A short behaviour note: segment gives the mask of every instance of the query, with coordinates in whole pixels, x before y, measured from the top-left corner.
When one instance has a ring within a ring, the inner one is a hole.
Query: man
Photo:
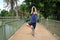
[[[32,36],[36,36],[34,35],[35,33],[36,24],[37,16],[36,8],[37,7],[33,6],[31,12],[31,17],[30,22],[28,22],[27,26],[32,29]],[[31,28],[31,26],[32,26],[32,27]]]

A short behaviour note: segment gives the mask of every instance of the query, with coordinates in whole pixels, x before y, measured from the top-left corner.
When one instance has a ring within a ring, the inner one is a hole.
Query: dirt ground
[[[23,24],[21,28],[17,30],[17,32],[7,40],[58,40],[45,28],[44,27],[44,26],[38,23],[37,23],[35,31],[35,36],[34,38],[31,34],[31,29],[26,26],[26,22],[25,24]]]

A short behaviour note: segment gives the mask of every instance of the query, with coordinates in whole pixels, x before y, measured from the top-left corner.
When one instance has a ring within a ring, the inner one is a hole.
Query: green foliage
[[[25,12],[26,10],[26,6],[27,5],[23,4],[21,5],[20,5],[19,9],[21,10],[19,11]]]
[[[25,20],[26,22],[30,21],[30,18],[28,16]]]
[[[29,11],[30,11],[31,8],[34,4],[36,6],[37,10],[41,12],[41,13],[45,19],[49,17],[50,16],[54,17],[53,18],[53,19],[58,20],[60,20],[60,7],[59,9],[60,5],[60,0],[26,0],[23,2],[25,2],[27,6]]]
[[[23,17],[25,15],[28,18],[30,12],[31,11],[31,8],[33,5],[36,6],[38,12],[39,11],[40,13],[39,14],[41,14],[46,20],[48,17],[52,19],[55,19],[55,20],[60,20],[60,0],[26,0],[24,1],[24,4],[22,4],[19,6],[19,11],[22,12],[20,14],[23,14]],[[11,4],[10,1],[5,2],[9,5],[10,4],[11,7],[11,10],[13,13],[10,14],[10,13],[7,12],[4,10],[1,12],[1,16],[8,16],[10,15],[13,14],[14,16],[16,16],[16,12],[13,10],[14,4],[16,4],[17,1],[19,0],[14,1],[14,0],[11,0]],[[26,12],[29,12],[29,13]],[[52,18],[51,18],[52,15]],[[13,2],[13,3],[12,2]],[[28,16],[27,15],[28,15]],[[49,17],[50,16],[50,17]]]
[[[5,10],[2,10],[1,12],[1,16],[10,16],[9,12]]]

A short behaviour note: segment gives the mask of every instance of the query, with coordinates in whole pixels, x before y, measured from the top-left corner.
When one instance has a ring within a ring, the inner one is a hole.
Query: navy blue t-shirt
[[[31,20],[29,20],[33,23],[36,23],[37,15],[38,14],[33,14],[32,12],[31,16]]]

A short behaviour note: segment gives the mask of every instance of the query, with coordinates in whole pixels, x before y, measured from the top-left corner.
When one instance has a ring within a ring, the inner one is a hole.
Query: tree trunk
[[[12,0],[10,1],[11,9],[11,13],[13,17],[14,15],[13,8],[14,4]]]
[[[11,11],[12,17],[14,15],[13,10],[13,5],[11,3]]]
[[[16,2],[16,18],[18,18],[18,12],[17,1]]]

